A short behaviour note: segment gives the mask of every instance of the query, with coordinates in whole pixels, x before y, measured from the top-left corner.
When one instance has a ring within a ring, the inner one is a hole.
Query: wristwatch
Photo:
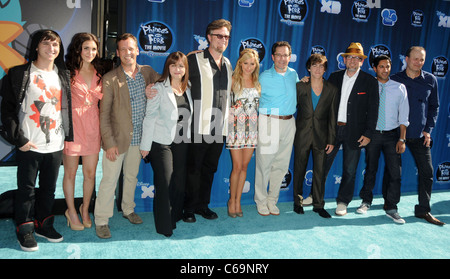
[[[404,143],[407,141],[404,139],[400,139],[398,140]]]

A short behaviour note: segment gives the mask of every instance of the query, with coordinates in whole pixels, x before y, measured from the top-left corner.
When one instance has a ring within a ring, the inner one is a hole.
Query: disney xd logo
[[[448,16],[443,13],[439,11],[437,11],[437,15],[439,18],[438,28],[439,27],[443,27],[450,28],[450,16]]]

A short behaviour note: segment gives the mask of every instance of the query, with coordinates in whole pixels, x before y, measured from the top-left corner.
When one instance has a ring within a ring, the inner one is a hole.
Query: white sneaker
[[[302,205],[303,206],[311,206],[313,202],[312,196],[309,196],[303,200]]]
[[[400,217],[399,213],[394,209],[395,210],[390,210],[386,211],[386,216],[387,216],[392,219],[395,223],[401,224],[405,224],[406,223],[404,219]]]
[[[267,207],[268,207],[270,214],[275,215],[279,215],[280,213],[280,212],[278,208],[275,204],[268,203]]]
[[[361,204],[356,211],[356,213],[361,214],[366,214],[369,209],[370,209],[370,205],[368,203],[362,202]]]
[[[337,206],[336,211],[335,209],[335,214],[339,216],[343,216],[347,214],[347,205],[346,205],[342,203],[338,203]]]
[[[257,204],[257,210],[259,214],[263,216],[267,216],[270,215],[270,212],[266,204],[262,205]]]

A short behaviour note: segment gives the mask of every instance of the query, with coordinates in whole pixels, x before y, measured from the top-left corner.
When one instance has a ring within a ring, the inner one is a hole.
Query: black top
[[[175,98],[177,103],[178,113],[177,129],[176,133],[176,137],[181,136],[181,138],[184,134],[184,128],[187,128],[187,125],[189,125],[189,117],[191,112],[190,109],[189,101],[186,93],[184,92],[185,93],[180,96],[178,96],[178,95],[174,93]]]

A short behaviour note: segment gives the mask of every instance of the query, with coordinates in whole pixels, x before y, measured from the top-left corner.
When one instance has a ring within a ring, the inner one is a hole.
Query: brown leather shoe
[[[428,222],[432,224],[438,225],[441,226],[446,225],[444,224],[446,223],[442,222],[433,216],[428,211],[428,213],[421,215],[415,215],[416,217],[424,219]]]

